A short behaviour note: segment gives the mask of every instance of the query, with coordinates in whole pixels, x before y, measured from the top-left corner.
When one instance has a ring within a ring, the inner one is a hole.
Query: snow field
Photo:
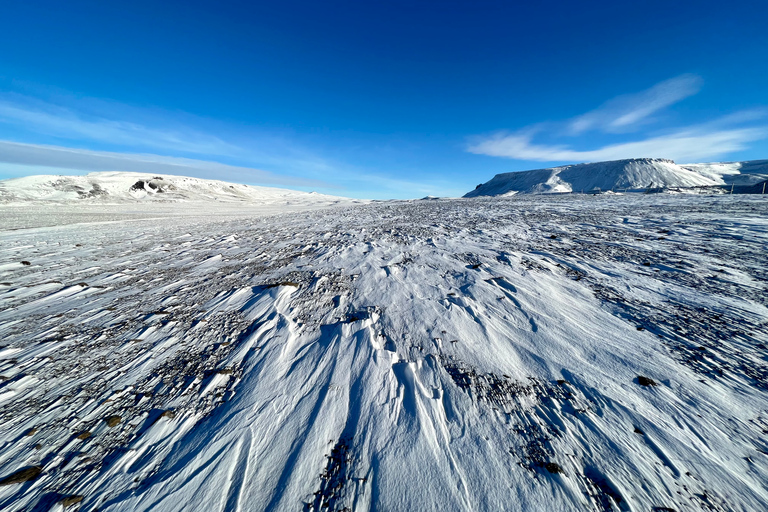
[[[2,232],[0,265],[0,480],[25,467],[40,467],[40,475],[26,482],[0,486],[0,509],[64,509],[62,499],[83,497],[66,510],[435,510],[763,510],[768,504],[768,427],[767,300],[768,203],[758,197],[565,197],[391,202],[259,218],[244,213],[236,220],[200,214],[145,218],[126,223],[83,223],[81,217],[60,217],[82,223]]]

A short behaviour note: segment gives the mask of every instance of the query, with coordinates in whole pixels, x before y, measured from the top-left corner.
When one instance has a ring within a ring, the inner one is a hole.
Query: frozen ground
[[[246,209],[216,216],[202,207],[185,215],[157,214],[156,205],[139,206],[128,222],[114,209],[89,218],[74,206],[58,205],[43,223],[34,211],[3,208],[0,246],[0,510],[139,511],[322,510],[751,511],[768,510],[768,292],[768,200],[759,196],[616,196],[500,198],[379,203],[259,218]]]

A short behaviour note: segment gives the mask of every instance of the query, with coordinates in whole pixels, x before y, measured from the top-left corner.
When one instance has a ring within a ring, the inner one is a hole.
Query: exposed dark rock
[[[31,466],[17,471],[10,475],[0,480],[0,486],[10,485],[35,480],[39,476],[43,469],[39,466]]]
[[[287,286],[299,288],[299,284],[294,282],[289,281],[285,281],[283,282],[279,282],[266,285],[267,288],[271,288],[283,286]]]
[[[110,428],[117,426],[121,421],[122,420],[121,416],[117,415],[113,415],[108,417],[104,420]]]
[[[559,464],[553,462],[549,462],[544,465],[546,470],[553,474],[558,474],[563,473],[563,469],[562,468]]]
[[[65,497],[59,502],[65,509],[70,506],[81,502],[85,498],[80,495],[71,495]]]

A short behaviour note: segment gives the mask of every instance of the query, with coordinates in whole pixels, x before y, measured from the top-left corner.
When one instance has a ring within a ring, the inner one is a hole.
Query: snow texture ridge
[[[755,511],[768,509],[768,260],[768,204],[762,196],[637,196],[562,196],[385,202],[264,217],[220,218],[195,209],[190,215],[158,218],[150,202],[143,217],[126,222],[84,222],[73,206],[55,205],[60,225],[0,229],[0,509],[7,511],[393,511]]]
[[[645,191],[651,189],[686,189],[730,184],[743,185],[753,185],[768,179],[768,161],[678,165],[668,159],[636,158],[624,160],[570,165],[545,169],[498,174],[488,182],[467,193],[464,197],[492,196],[522,194],[543,194],[560,193]]]

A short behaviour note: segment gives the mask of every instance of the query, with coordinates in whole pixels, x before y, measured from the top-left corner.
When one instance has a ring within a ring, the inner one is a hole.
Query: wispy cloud
[[[321,181],[283,176],[250,167],[234,166],[211,161],[146,154],[136,154],[85,150],[54,146],[27,144],[0,140],[0,162],[23,165],[49,167],[91,172],[110,171],[151,173],[181,175],[254,183],[278,185],[312,187],[329,185]]]
[[[57,105],[16,94],[0,97],[0,122],[34,132],[70,140],[88,140],[129,147],[151,148],[197,154],[222,155],[230,155],[243,152],[240,148],[213,135],[182,126],[167,128],[150,127],[140,123],[114,119],[95,114],[87,114],[78,110]]]
[[[702,80],[694,75],[682,75],[657,84],[644,92],[617,97],[597,109],[572,119],[554,123],[543,123],[523,128],[515,132],[499,132],[489,136],[475,137],[466,148],[471,153],[522,160],[548,162],[561,161],[595,161],[642,157],[660,157],[683,161],[700,161],[725,155],[748,148],[751,142],[768,138],[768,125],[764,122],[768,114],[768,109],[762,108],[739,111],[699,125],[670,129],[662,133],[648,133],[633,140],[613,143],[590,149],[575,148],[570,137],[590,130],[603,132],[614,138],[620,133],[626,134],[650,122],[653,114],[699,91]],[[544,135],[564,143],[536,143],[535,139]]]
[[[682,161],[693,161],[716,157],[748,148],[747,143],[768,137],[768,128],[742,128],[737,129],[710,131],[696,129],[680,131],[666,135],[648,138],[644,140],[607,145],[597,149],[580,151],[571,149],[564,145],[545,145],[532,143],[530,133],[501,134],[479,141],[467,149],[472,153],[523,160],[540,161],[597,161],[644,157],[659,157]]]
[[[274,171],[311,177],[335,172],[337,165],[298,141],[285,130],[265,130],[245,125],[235,125],[178,111],[167,111],[145,107],[137,107],[109,100],[76,97],[60,94],[49,100],[12,92],[0,93],[0,139],[66,146],[71,142],[78,147],[121,152],[161,154],[213,160],[226,159],[229,163],[249,167],[268,167]]]
[[[609,132],[626,131],[636,128],[657,112],[699,92],[703,82],[700,77],[690,74],[686,74],[663,81],[644,91],[638,93],[619,96],[607,102],[600,107],[575,118],[568,123],[568,131],[572,134],[579,134],[589,130],[600,130]]]
[[[66,93],[46,94],[45,99],[15,92],[0,92],[0,176],[20,175],[24,173],[54,172],[61,168],[66,173],[113,171],[175,174],[239,182],[301,187],[336,194],[370,198],[417,197],[429,194],[458,195],[464,191],[448,181],[431,178],[420,181],[399,177],[397,172],[379,172],[322,156],[329,153],[328,146],[310,136],[297,136],[288,129],[269,130],[198,117],[189,113],[133,106],[109,100],[77,97]],[[338,147],[333,150],[336,155],[345,155]]]

